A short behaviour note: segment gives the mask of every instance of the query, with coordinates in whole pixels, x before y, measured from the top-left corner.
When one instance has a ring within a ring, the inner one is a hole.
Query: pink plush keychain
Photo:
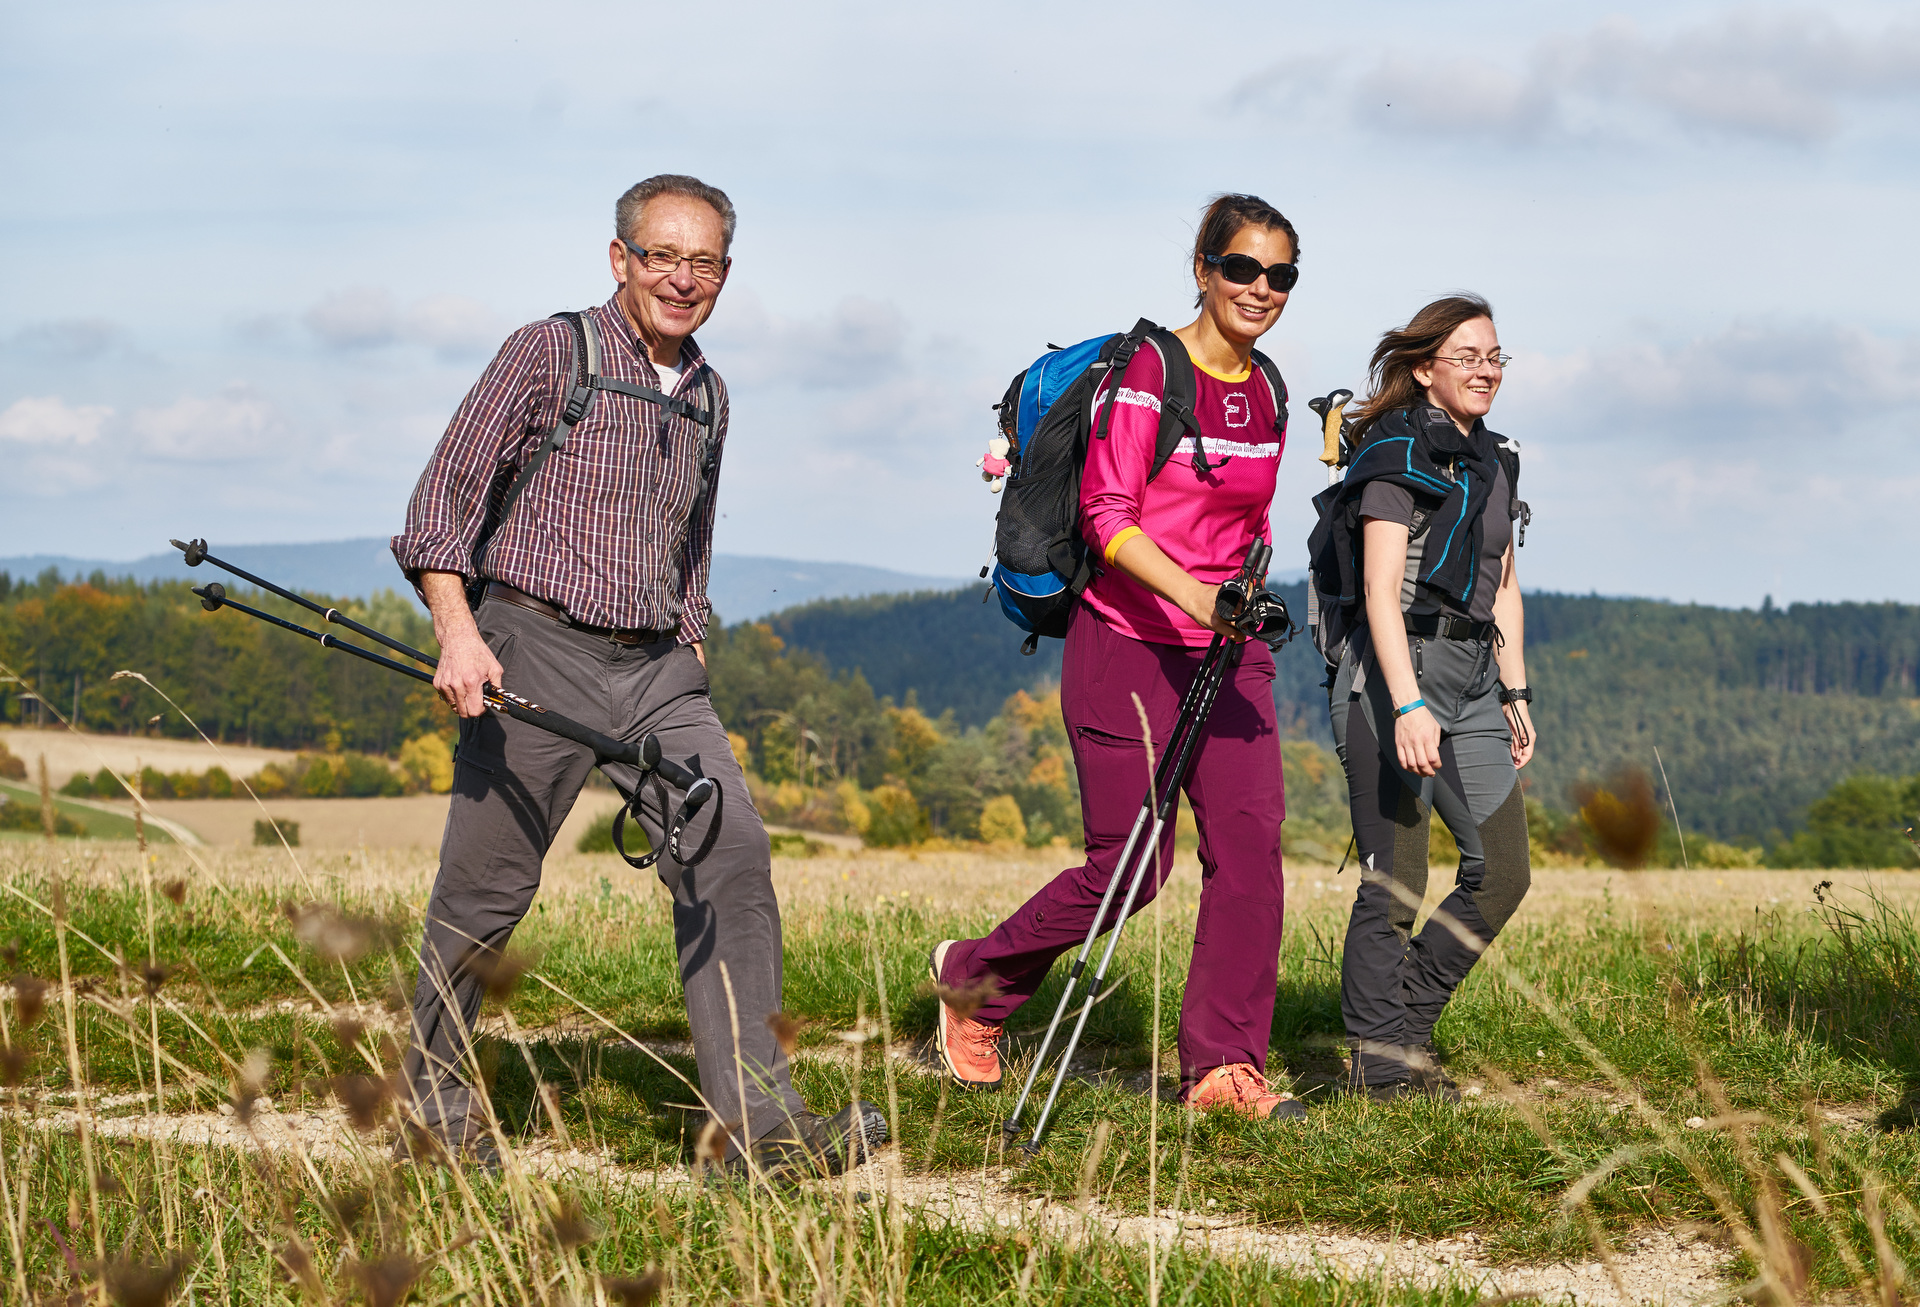
[[[1007,456],[1010,446],[1004,437],[995,437],[989,441],[988,452],[976,464],[982,471],[982,480],[989,482],[992,493],[999,493],[1011,463]]]

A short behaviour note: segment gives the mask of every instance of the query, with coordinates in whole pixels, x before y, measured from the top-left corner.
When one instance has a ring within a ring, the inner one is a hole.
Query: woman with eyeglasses
[[[998,1046],[1005,1021],[1037,991],[1057,956],[1083,943],[1140,805],[1150,770],[1141,744],[1143,710],[1157,746],[1169,739],[1183,699],[1216,632],[1244,640],[1214,614],[1219,583],[1235,575],[1255,538],[1270,539],[1269,513],[1284,436],[1285,395],[1255,358],[1255,343],[1278,322],[1296,278],[1297,234],[1283,214],[1255,196],[1222,195],[1204,213],[1190,260],[1199,315],[1161,348],[1151,338],[1135,353],[1121,378],[1106,436],[1091,441],[1080,499],[1082,536],[1103,565],[1074,611],[1066,638],[1061,693],[1082,796],[1087,862],[1062,873],[984,938],[942,941],[931,950],[931,972],[942,991],[938,1042],[948,1073],[965,1089],[994,1089],[1003,1082]],[[1280,836],[1284,798],[1270,650],[1255,640],[1227,675],[1184,785],[1200,828],[1201,898],[1178,1036],[1182,1100],[1193,1108],[1225,1108],[1261,1120],[1304,1116],[1304,1107],[1265,1079],[1284,900]],[[1158,475],[1152,475],[1163,395],[1171,367],[1192,369],[1194,424]],[[1160,879],[1172,863],[1171,826],[1159,854]],[[1148,876],[1134,910],[1155,897],[1155,876]]]
[[[1352,569],[1360,579],[1364,606],[1329,695],[1332,727],[1346,771],[1362,882],[1351,915],[1342,964],[1342,1001],[1355,1090],[1382,1102],[1414,1093],[1457,1098],[1457,1089],[1435,1062],[1431,1033],[1449,997],[1518,906],[1531,883],[1527,824],[1517,773],[1535,751],[1523,648],[1525,618],[1514,566],[1514,523],[1530,516],[1516,495],[1518,447],[1484,425],[1507,365],[1486,300],[1460,294],[1428,304],[1403,328],[1384,333],[1371,359],[1371,395],[1353,418],[1353,456],[1341,495],[1354,531]],[[1461,855],[1457,886],[1416,937],[1410,932],[1426,890],[1429,818],[1436,811],[1454,837]]]

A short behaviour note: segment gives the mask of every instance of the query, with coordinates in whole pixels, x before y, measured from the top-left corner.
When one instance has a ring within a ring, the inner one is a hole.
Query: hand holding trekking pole
[[[421,573],[421,588],[433,614],[435,633],[442,650],[433,678],[434,691],[463,718],[479,717],[488,711],[484,698],[485,688],[502,686],[503,668],[481,636],[467,602],[463,578],[455,573],[429,571]]]

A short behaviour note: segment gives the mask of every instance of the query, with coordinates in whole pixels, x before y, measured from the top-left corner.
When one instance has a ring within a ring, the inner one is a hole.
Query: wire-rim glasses
[[[1457,357],[1435,356],[1436,361],[1446,361],[1454,364],[1469,372],[1477,370],[1484,364],[1490,364],[1497,370],[1503,370],[1513,360],[1511,355],[1502,353],[1484,357],[1473,353],[1467,353]]]
[[[622,237],[622,244],[637,257],[648,271],[656,273],[674,273],[683,262],[688,263],[694,276],[699,280],[716,283],[722,280],[730,264],[730,256],[717,259],[710,256],[686,256],[667,250],[647,250]]]

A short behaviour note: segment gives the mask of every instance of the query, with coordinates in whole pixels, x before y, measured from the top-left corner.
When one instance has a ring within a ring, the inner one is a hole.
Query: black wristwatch
[[[1530,687],[1523,687],[1519,689],[1510,689],[1503,686],[1498,693],[1499,700],[1503,705],[1519,701],[1531,703],[1533,696]]]

